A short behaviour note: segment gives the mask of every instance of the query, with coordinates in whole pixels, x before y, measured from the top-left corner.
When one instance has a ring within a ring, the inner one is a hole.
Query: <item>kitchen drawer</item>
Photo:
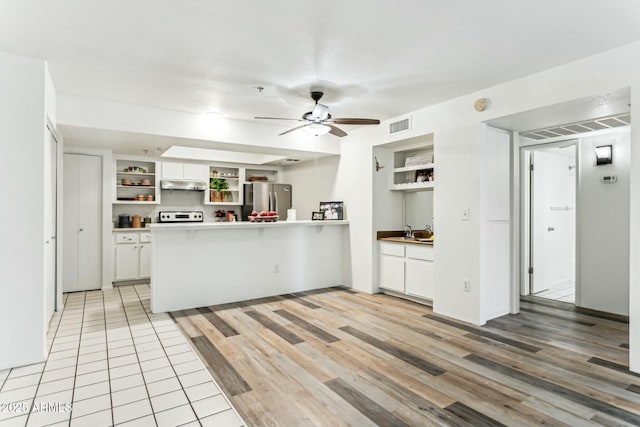
[[[149,232],[143,232],[141,233],[140,234],[140,243],[146,243],[151,242],[151,233]]]
[[[116,237],[115,240],[116,244],[131,243],[138,243],[139,233],[133,232],[135,233],[115,233]]]
[[[433,246],[421,245],[414,244],[410,244],[406,246],[406,257],[412,259],[424,260],[433,261],[434,259],[434,250]]]
[[[401,244],[389,243],[381,243],[381,253],[385,255],[389,255],[403,257],[405,256],[405,245]]]

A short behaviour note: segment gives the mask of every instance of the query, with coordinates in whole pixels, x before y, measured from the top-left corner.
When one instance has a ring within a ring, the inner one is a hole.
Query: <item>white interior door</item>
[[[78,264],[79,290],[101,289],[102,263],[102,233],[101,229],[102,219],[102,166],[101,158],[96,156],[82,156],[79,173],[79,260]]]
[[[575,271],[575,146],[570,146],[568,151],[553,150],[532,152],[532,158],[534,167],[531,173],[531,265],[533,269],[531,284],[531,293],[537,293],[557,286],[561,286],[574,281]]]
[[[44,196],[45,210],[45,277],[44,281],[45,309],[45,321],[47,325],[51,318],[56,307],[57,285],[56,277],[57,275],[57,251],[56,247],[57,231],[57,142],[50,132],[50,137],[49,150],[45,152],[45,192]]]
[[[63,232],[64,236],[63,241],[63,292],[70,292],[78,290],[78,244],[79,200],[78,196],[79,188],[79,166],[80,156],[71,154],[64,154],[63,183]]]
[[[101,288],[102,254],[102,234],[101,230],[102,216],[102,171],[101,158],[97,156],[72,154],[65,154],[64,181],[64,270],[64,291],[68,292],[97,289]]]

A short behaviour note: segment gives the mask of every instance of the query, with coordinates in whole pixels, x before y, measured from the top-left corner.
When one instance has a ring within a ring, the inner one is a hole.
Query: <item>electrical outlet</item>
[[[470,209],[467,208],[462,211],[462,221],[469,221],[470,219]]]
[[[279,266],[280,265],[276,264],[274,266],[274,273],[279,273]]]
[[[470,280],[466,279],[464,279],[463,282],[463,291],[468,292],[470,292]]]

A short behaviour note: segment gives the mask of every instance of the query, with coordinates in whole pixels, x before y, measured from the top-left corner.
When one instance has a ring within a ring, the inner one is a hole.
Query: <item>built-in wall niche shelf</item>
[[[227,206],[242,206],[242,189],[241,178],[245,168],[235,167],[231,167],[209,166],[209,188],[205,191],[204,200],[204,205]],[[224,189],[217,189],[219,183],[225,183],[228,188]]]
[[[434,182],[418,182],[414,183],[406,183],[396,184],[392,186],[391,191],[411,191],[430,190],[434,189]]]
[[[394,152],[394,167],[390,179],[390,190],[397,191],[412,191],[433,190],[435,178],[435,165],[433,161],[433,145],[414,146],[410,148],[399,149]]]
[[[117,157],[114,161],[114,197],[113,204],[118,205],[152,205],[160,203],[160,195],[157,172],[159,171],[157,162],[142,158],[134,158]],[[142,200],[137,199],[142,196]]]
[[[246,169],[245,174],[245,182],[278,182],[278,170],[260,169]]]

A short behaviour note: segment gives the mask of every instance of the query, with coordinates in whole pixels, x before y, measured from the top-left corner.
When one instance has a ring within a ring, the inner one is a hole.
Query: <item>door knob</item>
[[[80,232],[84,231],[83,228],[80,228],[79,230]]]
[[[553,227],[548,227],[548,232],[554,231],[556,229]]]

